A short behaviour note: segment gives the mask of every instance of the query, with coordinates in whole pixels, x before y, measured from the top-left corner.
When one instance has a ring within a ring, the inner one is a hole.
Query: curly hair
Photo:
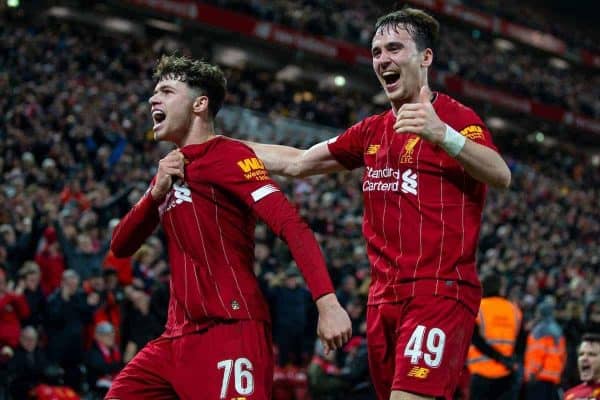
[[[209,110],[214,119],[224,102],[226,91],[226,79],[222,70],[217,66],[198,60],[193,60],[185,56],[167,55],[163,55],[158,62],[154,70],[153,78],[157,80],[172,79],[178,80],[185,83],[191,88],[200,91],[201,94],[207,96],[209,100]]]
[[[376,23],[374,32],[377,33],[381,28],[386,27],[397,30],[399,25],[403,28],[407,30],[409,34],[414,41],[419,52],[427,48],[434,49],[438,42],[439,38],[439,23],[434,17],[419,9],[407,7],[402,9],[385,15],[379,18]]]

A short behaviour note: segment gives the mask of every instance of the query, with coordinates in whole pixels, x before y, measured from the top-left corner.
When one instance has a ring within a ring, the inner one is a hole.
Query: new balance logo
[[[429,369],[422,367],[421,367],[416,366],[411,369],[407,375],[409,377],[413,377],[421,379],[426,379],[429,373]]]
[[[364,153],[368,155],[372,155],[376,154],[381,146],[377,144],[370,144],[367,149],[366,153]]]
[[[174,197],[176,198],[175,203],[178,205],[184,202],[188,202],[191,203],[192,201],[191,195],[191,191],[188,187],[184,186],[180,186],[176,184],[173,185],[174,193]]]
[[[412,169],[408,169],[401,175],[402,181],[401,188],[402,192],[417,195],[417,174],[412,171]]]

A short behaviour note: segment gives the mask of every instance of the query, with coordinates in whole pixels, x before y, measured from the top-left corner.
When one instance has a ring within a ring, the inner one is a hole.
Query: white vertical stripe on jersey
[[[191,315],[187,303],[187,264],[185,255],[182,244],[179,238],[173,219],[173,213],[168,213],[169,221],[171,226],[171,230],[174,236],[180,251],[183,255],[184,259],[184,291],[185,295],[184,300],[184,308],[188,315]]]
[[[416,283],[416,276],[419,262],[422,257],[422,235],[423,215],[421,210],[421,206],[420,195],[422,191],[417,188],[417,198],[418,212],[420,220],[419,225],[419,256],[415,264],[413,278],[413,282],[412,295],[413,297],[415,293]],[[416,157],[416,168],[417,174],[419,171],[419,163],[421,148],[422,150],[424,140],[419,140],[419,148],[418,153]]]
[[[439,294],[438,293],[439,277],[439,272],[441,268],[442,260],[444,245],[445,231],[444,212],[443,189],[444,185],[443,166],[443,159],[440,159],[439,164],[440,170],[443,172],[440,175],[440,217],[442,225],[442,234],[440,242],[440,252],[439,257],[438,268],[436,272],[436,282],[435,295]]]
[[[377,265],[380,260],[383,253],[387,246],[387,236],[386,231],[385,216],[387,209],[387,195],[388,191],[384,191],[383,198],[383,209],[381,215],[381,223],[383,235],[384,242],[383,246],[380,250],[377,259],[374,261],[373,266]],[[385,169],[389,168],[390,154],[393,141],[397,136],[392,130],[391,135],[391,139],[388,133],[389,127],[392,124],[387,121],[386,120],[385,125],[387,125],[384,130],[383,138],[386,142],[386,154]],[[392,272],[390,269],[391,265],[385,259],[384,261],[386,272],[386,285],[391,283],[390,276]],[[377,156],[375,153],[375,159],[377,160]],[[395,291],[395,285],[391,285],[394,287],[394,293]],[[395,297],[398,295],[395,292]],[[375,164],[377,168],[377,161]]]
[[[225,248],[224,241],[218,214],[219,204],[216,199],[214,187],[211,187],[212,200],[215,206],[215,223],[219,230],[219,234],[223,253],[225,260],[228,266],[229,266],[237,288],[245,307],[249,318],[252,319],[252,316],[246,300],[239,285],[237,277],[234,269],[230,262]]]
[[[258,201],[272,193],[279,191],[279,189],[272,184],[267,184],[255,190],[251,193],[252,199],[253,197],[254,202],[258,202]]]
[[[179,326],[178,320],[177,317],[177,310],[178,310],[176,297],[171,295],[170,298],[169,305],[169,309],[168,316],[174,315],[174,320],[175,326]],[[170,282],[170,294],[174,293],[173,283],[173,279],[171,277]]]
[[[214,284],[217,295],[222,306],[230,319],[232,316],[228,309],[225,305],[223,300],[217,283],[212,272],[206,248],[206,246],[198,216],[196,212],[195,204],[192,204],[193,213],[195,218],[196,223],[200,237],[203,251],[208,272]]]

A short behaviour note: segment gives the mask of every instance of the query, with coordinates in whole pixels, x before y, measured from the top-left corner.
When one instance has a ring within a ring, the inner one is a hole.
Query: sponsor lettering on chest
[[[169,200],[168,204],[165,211],[168,211],[177,206],[185,202],[192,203],[191,191],[185,184],[183,185],[174,184],[173,186],[172,195]]]

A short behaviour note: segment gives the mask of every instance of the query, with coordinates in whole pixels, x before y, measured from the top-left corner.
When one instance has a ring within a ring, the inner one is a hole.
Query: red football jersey
[[[568,390],[565,394],[564,399],[567,400],[600,400],[600,382],[595,383],[583,383]]]
[[[253,271],[254,251],[254,235],[256,216],[264,220],[271,229],[286,242],[315,299],[334,291],[320,249],[312,233],[280,190],[279,186],[270,178],[262,163],[250,148],[240,142],[220,136],[204,143],[186,146],[181,150],[186,159],[185,180],[175,184],[160,206],[153,200],[149,190],[115,228],[111,248],[117,256],[131,254],[144,242],[160,221],[167,236],[169,261],[171,269],[171,294],[165,335],[172,337],[202,329],[220,319],[247,319],[269,321],[269,310]]]
[[[393,110],[366,118],[329,142],[328,147],[333,156],[348,169],[365,166],[362,182],[364,205],[363,233],[366,240],[372,275],[372,282],[369,295],[369,304],[396,302],[408,297],[427,294],[453,297],[464,303],[476,314],[481,296],[481,288],[476,270],[475,257],[486,190],[486,186],[466,173],[459,163],[440,148],[414,134],[398,134],[393,129],[395,118]],[[432,103],[440,119],[470,139],[495,150],[489,131],[473,110],[444,94],[438,93]]]

